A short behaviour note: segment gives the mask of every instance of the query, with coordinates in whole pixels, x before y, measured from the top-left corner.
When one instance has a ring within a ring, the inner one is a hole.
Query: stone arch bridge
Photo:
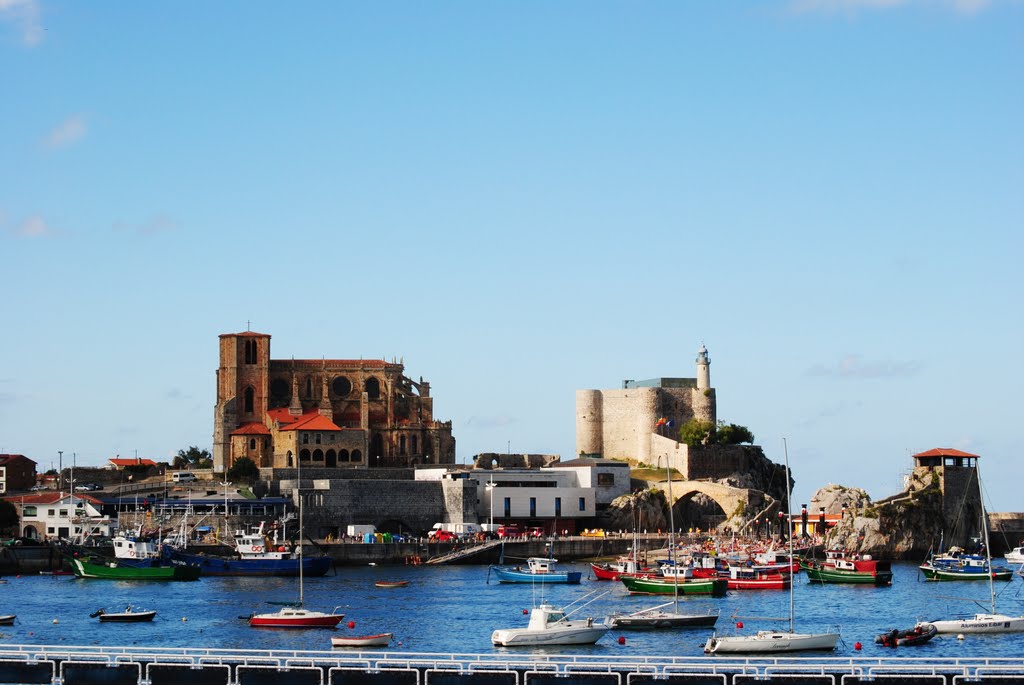
[[[703,494],[717,503],[726,516],[726,525],[741,531],[747,523],[765,514],[775,515],[779,508],[779,502],[763,491],[750,488],[741,488],[708,481],[681,481],[673,480],[671,486],[672,501],[670,503],[674,508],[680,502],[688,502],[697,494]],[[662,491],[668,500],[669,491],[668,481],[662,481],[653,486]]]

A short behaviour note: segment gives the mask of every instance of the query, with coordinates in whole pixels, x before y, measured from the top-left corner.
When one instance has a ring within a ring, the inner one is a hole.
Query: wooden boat
[[[570,620],[564,611],[548,604],[542,604],[532,610],[529,623],[526,628],[499,629],[494,631],[491,638],[494,645],[509,647],[553,645],[595,644],[610,628],[607,623],[590,618],[583,620]]]
[[[388,646],[393,637],[393,633],[383,633],[383,634],[364,636],[336,636],[331,638],[332,647],[377,647]]]
[[[893,577],[890,562],[874,560],[870,555],[845,552],[841,550],[827,550],[825,561],[805,560],[801,563],[811,583],[838,583],[880,585],[891,585]]]
[[[91,619],[98,617],[101,622],[145,622],[152,621],[157,612],[155,610],[145,611],[137,611],[129,604],[123,612],[108,612],[104,609],[100,609],[90,615]]]
[[[760,631],[753,635],[720,636],[716,634],[709,638],[704,647],[704,652],[708,654],[760,653],[789,652],[815,650],[830,651],[834,650],[840,636],[838,632],[818,633],[795,633],[794,590],[795,583],[791,582],[789,588],[789,631]],[[793,559],[793,534],[792,517],[790,515],[788,536],[789,542],[789,558]],[[784,438],[784,447],[786,471],[789,474],[788,449]],[[786,502],[791,501],[790,482],[786,477]]]
[[[550,558],[530,557],[527,561],[526,569],[520,566],[511,567],[501,566],[491,566],[500,583],[515,583],[580,584],[582,577],[582,572],[573,572],[557,571],[555,567],[556,559]]]
[[[17,615],[0,615],[0,625],[13,625]]]
[[[395,588],[404,587],[408,586],[410,581],[405,580],[397,581],[390,581],[378,580],[380,581],[375,581],[374,585],[379,588]]]
[[[69,561],[76,576],[82,578],[116,580],[188,581],[198,580],[201,573],[200,568],[184,566],[158,566],[136,567],[123,566],[115,561],[95,562],[73,556]]]
[[[892,647],[903,646],[915,646],[923,644],[932,639],[938,632],[934,625],[926,623],[918,623],[914,628],[903,630],[894,629],[889,632],[881,634],[875,637],[875,643],[884,646]]]

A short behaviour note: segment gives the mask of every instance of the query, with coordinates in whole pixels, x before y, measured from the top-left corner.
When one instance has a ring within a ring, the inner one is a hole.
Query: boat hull
[[[805,569],[809,582],[824,584],[858,584],[882,586],[888,586],[892,584],[893,575],[891,571],[861,572],[836,569],[820,566],[807,566]]]
[[[566,572],[532,573],[528,571],[502,567],[491,567],[500,582],[505,583],[527,583],[568,584],[580,584],[582,577],[582,572]]]
[[[332,647],[380,647],[389,645],[393,637],[393,633],[386,633],[377,635],[369,636],[335,637],[331,638]]]
[[[642,612],[642,613],[611,617],[610,624],[613,629],[636,630],[707,627],[714,626],[719,616],[719,613],[697,614],[681,614],[670,612]]]
[[[712,636],[705,645],[704,651],[709,654],[736,653],[770,653],[804,651],[833,651],[839,639],[839,633],[801,634],[767,631],[761,631],[754,635],[748,636],[728,636],[724,637]]]
[[[99,615],[100,622],[130,623],[137,622],[148,622],[153,620],[157,612],[153,610],[154,611],[136,612],[104,613]]]
[[[983,571],[972,571],[950,570],[928,564],[923,564],[919,568],[927,579],[941,581],[987,581],[990,575],[993,580],[1006,581],[1012,580],[1013,572],[1008,569],[997,569],[990,572]]]
[[[929,621],[921,625],[933,625],[939,633],[995,633],[1024,632],[1024,616],[1013,617],[999,614],[977,614],[970,618],[934,621]]]
[[[262,576],[297,577],[300,573],[300,560],[302,564],[302,573],[304,577],[317,577],[325,575],[331,568],[331,558],[326,556],[311,556],[299,558],[279,559],[247,559],[215,556],[190,552],[182,550],[170,550],[165,553],[167,559],[175,566],[195,567],[201,570],[202,575],[211,576]]]
[[[287,608],[277,612],[262,614],[255,614],[249,618],[249,625],[253,627],[284,628],[335,628],[344,619],[344,614],[330,614],[302,609]]]
[[[670,595],[675,594],[677,590],[679,595],[701,595],[724,596],[728,589],[728,580],[718,578],[677,580],[661,578],[647,578],[624,575],[619,579],[631,594],[651,594]]]
[[[895,630],[876,636],[874,643],[889,647],[906,646],[919,646],[931,640],[938,632],[934,625],[927,623],[919,623],[914,628],[907,630]]]
[[[528,628],[495,630],[492,636],[492,644],[499,646],[511,647],[530,646],[561,645],[595,644],[611,628],[603,624],[571,626],[538,630],[532,630]]]
[[[201,569],[194,567],[171,565],[164,566],[130,567],[121,566],[115,562],[105,563],[93,563],[77,558],[71,558],[70,562],[75,575],[81,578],[115,580],[179,581],[197,581],[201,574]]]

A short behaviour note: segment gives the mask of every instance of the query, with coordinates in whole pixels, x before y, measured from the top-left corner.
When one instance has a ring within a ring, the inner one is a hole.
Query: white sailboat
[[[713,654],[732,653],[767,653],[818,650],[834,650],[840,636],[839,633],[797,633],[794,629],[794,590],[795,582],[790,582],[789,631],[760,631],[753,635],[741,636],[720,636],[716,634],[709,638],[704,648],[705,653]],[[784,438],[784,448],[786,464],[787,505],[790,500],[788,449]],[[793,538],[792,517],[789,516],[789,556],[793,559]]]
[[[671,611],[667,609],[668,603],[663,604],[627,614],[616,614],[609,617],[611,627],[617,629],[646,629],[704,627],[713,626],[719,617],[719,611],[709,610],[703,613],[683,613],[679,611],[678,596],[680,579],[677,575],[673,584],[673,599]],[[675,560],[674,523],[671,468],[666,459],[667,488],[669,511],[669,563],[673,573],[678,573]]]
[[[991,611],[977,613],[972,616],[943,620],[920,622],[920,626],[933,625],[939,633],[999,633],[1024,632],[1024,616],[1011,616],[997,613],[996,608],[995,582],[991,569],[991,553],[989,547],[989,524],[984,504],[984,495],[981,488],[980,471],[976,466],[976,473],[978,478],[979,498],[982,510],[981,522],[983,531],[983,538],[989,570],[990,604]]]

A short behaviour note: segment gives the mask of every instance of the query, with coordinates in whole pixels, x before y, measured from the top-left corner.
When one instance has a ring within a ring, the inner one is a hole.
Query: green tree
[[[720,421],[717,428],[717,436],[716,443],[724,445],[737,445],[743,443],[753,444],[754,440],[754,436],[748,428],[732,423],[727,424],[723,421]]]
[[[233,482],[239,482],[251,484],[259,479],[259,469],[253,460],[247,457],[239,457],[226,473],[226,478]]]
[[[696,419],[692,419],[682,425],[680,429],[680,441],[689,446],[693,446],[705,444],[714,444],[716,436],[716,427],[713,422]]]
[[[14,532],[15,534],[19,534],[18,531],[20,524],[18,513],[16,507],[10,501],[4,500],[0,500],[0,529],[8,533]]]
[[[176,470],[191,467],[203,469],[212,468],[212,458],[210,452],[204,449],[201,449],[196,446],[191,446],[186,450],[179,450],[174,459],[173,466]]]

